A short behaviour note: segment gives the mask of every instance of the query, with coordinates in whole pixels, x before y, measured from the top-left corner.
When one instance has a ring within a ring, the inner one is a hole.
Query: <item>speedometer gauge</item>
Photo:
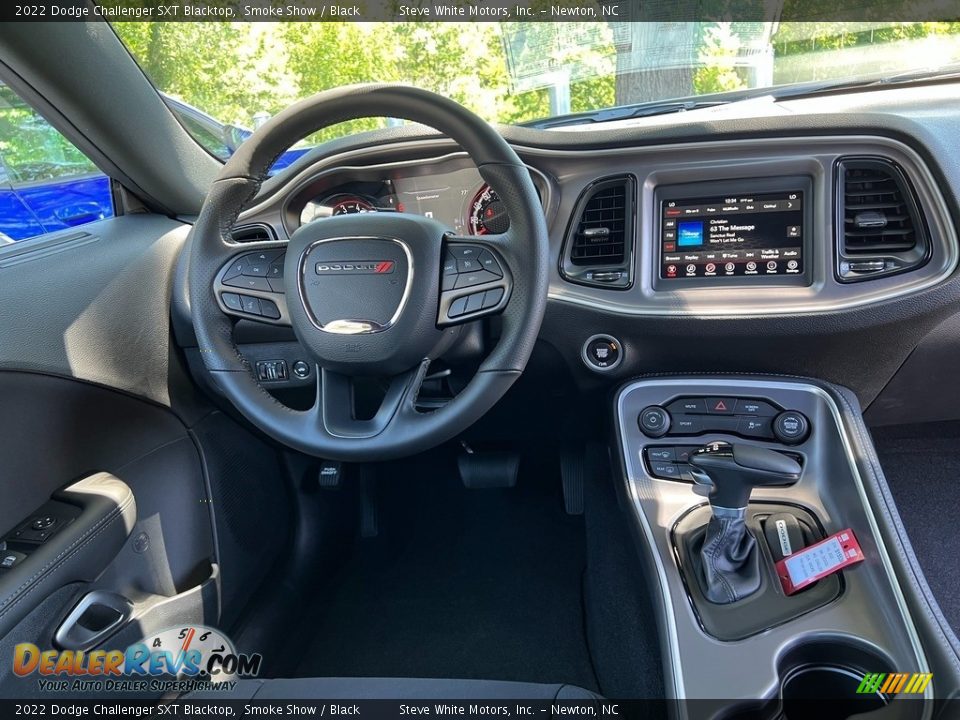
[[[471,202],[468,223],[470,234],[474,235],[497,234],[505,232],[509,229],[510,224],[506,209],[496,192],[488,185],[484,185],[477,193]]]

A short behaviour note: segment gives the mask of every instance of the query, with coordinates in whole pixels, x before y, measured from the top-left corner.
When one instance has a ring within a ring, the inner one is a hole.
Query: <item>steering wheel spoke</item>
[[[442,258],[442,272],[438,319],[438,325],[442,327],[459,324],[502,312],[509,301],[513,282],[513,275],[504,256],[504,250],[509,248],[509,233],[476,237],[445,236]]]
[[[321,369],[317,400],[313,411],[318,413],[323,431],[335,438],[370,438],[389,432],[390,428],[416,412],[414,404],[430,361],[425,360],[420,365],[408,371],[391,377],[379,407],[371,418],[357,419],[354,378],[331,370]]]
[[[285,246],[272,243],[262,245],[236,253],[221,268],[214,281],[214,291],[217,303],[223,313],[231,316],[264,323],[289,326],[291,323],[287,307],[286,288],[284,277]]]

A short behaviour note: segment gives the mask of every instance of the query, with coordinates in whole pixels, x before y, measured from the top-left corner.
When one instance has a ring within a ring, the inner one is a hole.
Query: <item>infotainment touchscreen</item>
[[[804,199],[802,190],[688,199],[670,199],[661,201],[660,236],[660,278],[664,279],[790,276],[803,274]]]

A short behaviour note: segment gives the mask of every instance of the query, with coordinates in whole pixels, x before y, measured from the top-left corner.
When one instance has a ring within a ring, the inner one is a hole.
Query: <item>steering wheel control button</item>
[[[253,315],[261,316],[261,310],[260,301],[258,298],[249,296],[240,296],[243,304],[243,312]]]
[[[479,247],[467,245],[454,245],[449,248],[450,253],[458,262],[458,268],[460,260],[468,260],[479,261],[479,257],[482,251]]]
[[[224,274],[223,280],[225,281],[242,275],[246,267],[246,257],[233,261]]]
[[[773,431],[777,439],[786,444],[798,444],[804,441],[810,433],[810,425],[808,420],[802,413],[795,411],[786,411],[779,414],[775,419],[773,423]]]
[[[458,273],[474,273],[480,271],[481,267],[478,256],[477,258],[465,258],[457,261],[457,267]]]
[[[582,348],[581,353],[582,361],[592,370],[599,372],[609,372],[619,367],[623,360],[623,351],[621,343],[614,337],[607,335],[594,335],[587,339]]]
[[[504,288],[494,288],[485,292],[482,307],[482,309],[487,309],[492,308],[499,304],[504,295]]]
[[[271,292],[272,290],[268,280],[264,277],[239,276],[228,280],[224,278],[223,284],[228,286],[251,290],[265,292]]]
[[[710,398],[706,398],[707,413],[712,414],[727,414],[731,415],[735,413],[737,401],[735,398],[721,397],[714,397]]]
[[[483,269],[496,275],[502,278],[503,273],[497,260],[489,250],[483,250],[479,258],[480,265]]]
[[[310,376],[310,365],[304,361],[299,360],[294,362],[292,369],[293,374],[298,378],[304,379]]]
[[[221,298],[224,304],[228,309],[240,312],[243,312],[243,304],[240,295],[233,293],[223,292],[225,293],[221,293]]]
[[[458,263],[456,258],[455,258],[448,252],[444,258],[443,273],[444,276],[456,275],[458,272]]]
[[[450,306],[447,315],[452,318],[462,316],[466,311],[466,307],[468,296],[464,296],[453,301]]]
[[[276,304],[268,299],[262,298],[259,300],[260,306],[261,316],[270,319],[276,320],[280,319],[281,314]]]
[[[249,277],[266,277],[270,266],[265,262],[261,261],[251,260],[246,266],[242,275]]]
[[[656,438],[664,436],[670,428],[671,420],[669,413],[663,407],[657,406],[648,406],[639,413],[638,422],[640,428],[647,436]]]
[[[465,308],[466,313],[472,313],[482,309],[485,293],[481,292],[482,293],[475,293],[468,296]]]
[[[458,274],[456,282],[455,288],[458,289],[480,285],[496,281],[500,279],[500,277],[491,273],[486,271],[478,270],[479,271]]]

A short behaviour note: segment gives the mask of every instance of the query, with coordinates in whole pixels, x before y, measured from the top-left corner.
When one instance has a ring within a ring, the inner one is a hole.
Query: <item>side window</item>
[[[109,217],[114,214],[109,180],[91,161],[7,86],[0,84],[0,246]]]

